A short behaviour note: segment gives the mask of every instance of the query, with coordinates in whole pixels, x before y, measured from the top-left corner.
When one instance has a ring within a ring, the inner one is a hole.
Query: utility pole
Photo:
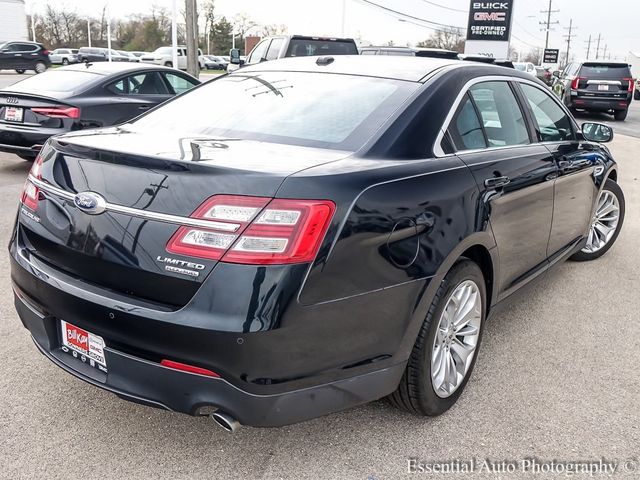
[[[111,46],[112,48],[111,39],[111,24],[110,7],[108,1],[106,6],[107,10],[107,40],[108,58],[108,62],[112,62],[112,53]]]
[[[586,42],[587,44],[587,51],[586,58],[588,61],[589,57],[591,48],[592,39],[592,35],[590,33],[589,38],[590,39]]]
[[[606,43],[604,49],[603,54],[603,59],[606,59],[607,57],[606,58],[608,46]]]
[[[556,25],[560,23],[557,21],[551,23],[551,18],[552,14],[560,12],[557,10],[552,10],[552,4],[553,0],[549,0],[549,4],[548,9],[540,12],[540,13],[548,15],[546,21],[540,22],[539,21],[540,25],[545,25],[544,31],[546,31],[545,49],[548,49],[549,41],[549,34],[551,30],[551,25]]]
[[[177,0],[172,0],[172,25],[171,29],[172,47],[172,67],[177,69],[179,68],[178,61],[178,52],[177,31],[178,13],[177,4]]]
[[[601,34],[599,34],[598,37],[597,41],[596,54],[596,59],[599,59],[600,46],[601,38]]]
[[[187,60],[187,72],[198,79],[200,71],[198,53],[198,39],[197,16],[197,7],[196,0],[186,0],[186,38]]]
[[[574,29],[572,22],[572,19],[570,19],[570,23],[568,28],[566,27],[563,29],[568,30],[568,34],[563,36],[566,38],[567,44],[567,48],[566,59],[567,65],[570,61],[570,56],[569,58],[570,52],[571,42],[573,37],[578,36],[575,34],[571,34]]]

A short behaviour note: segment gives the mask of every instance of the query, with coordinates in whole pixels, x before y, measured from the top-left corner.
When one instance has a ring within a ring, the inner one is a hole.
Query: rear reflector
[[[34,107],[30,109],[32,112],[43,115],[53,118],[69,118],[76,119],[80,117],[80,109],[76,107]]]
[[[21,196],[21,203],[33,211],[36,211],[39,199],[39,190],[28,178],[25,182]],[[30,175],[39,180],[41,179],[42,160],[41,156],[37,156],[30,171]]]
[[[280,264],[303,263],[311,261],[315,258],[335,210],[335,203],[324,200],[310,200],[272,199],[260,197],[217,195],[207,200],[193,213],[192,218],[211,220],[228,226],[223,229],[214,227],[210,229],[187,227],[180,227],[167,244],[167,252],[231,263],[252,264]]]
[[[210,370],[199,367],[186,364],[165,359],[163,359],[160,363],[162,366],[176,370],[203,375],[215,378],[220,378],[220,375]]]

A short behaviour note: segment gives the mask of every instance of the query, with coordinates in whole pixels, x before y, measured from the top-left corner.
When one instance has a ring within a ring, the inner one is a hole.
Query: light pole
[[[177,40],[177,23],[178,19],[177,4],[177,0],[173,0],[172,7],[172,28],[171,32],[172,38],[172,62],[173,68],[178,68],[178,54],[177,47],[178,49]]]
[[[108,61],[112,63],[112,57],[111,50],[112,46],[111,41],[111,24],[110,7],[108,1],[106,6],[107,12],[107,41],[108,57]]]
[[[87,19],[87,31],[88,43],[88,47],[91,48],[91,30],[90,19]]]

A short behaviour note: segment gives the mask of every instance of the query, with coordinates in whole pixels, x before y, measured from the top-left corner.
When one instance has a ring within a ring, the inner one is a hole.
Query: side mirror
[[[614,136],[612,128],[606,125],[598,123],[587,122],[582,124],[581,131],[582,129],[582,134],[585,140],[600,143],[606,143],[611,142]]]
[[[240,53],[239,49],[231,49],[229,53],[230,59],[230,63],[236,65],[240,65],[241,63],[240,57]]]
[[[557,78],[561,78],[560,77],[561,72],[558,70],[554,70],[556,71],[553,71],[552,75]]]

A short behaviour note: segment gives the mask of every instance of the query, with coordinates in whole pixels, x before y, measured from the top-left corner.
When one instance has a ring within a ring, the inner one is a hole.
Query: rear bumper
[[[255,395],[237,388],[225,380],[172,370],[155,363],[108,348],[105,352],[109,373],[105,374],[89,366],[61,350],[56,319],[43,315],[16,294],[15,305],[23,324],[30,332],[35,344],[42,354],[65,371],[93,385],[111,392],[126,400],[153,407],[195,415],[218,409],[234,417],[243,425],[266,427],[282,426],[306,420],[371,401],[393,391],[396,387],[404,371],[404,363],[347,379],[283,393],[267,395]]]
[[[628,109],[631,99],[630,98],[618,98],[614,99],[608,98],[601,98],[578,96],[572,96],[570,100],[570,107],[599,111],[624,110]]]
[[[29,155],[35,157],[39,152],[42,147],[51,136],[57,134],[62,133],[58,130],[53,132],[46,131],[46,129],[30,130],[19,128],[4,123],[0,123],[0,151],[9,153],[13,153],[25,155]]]

